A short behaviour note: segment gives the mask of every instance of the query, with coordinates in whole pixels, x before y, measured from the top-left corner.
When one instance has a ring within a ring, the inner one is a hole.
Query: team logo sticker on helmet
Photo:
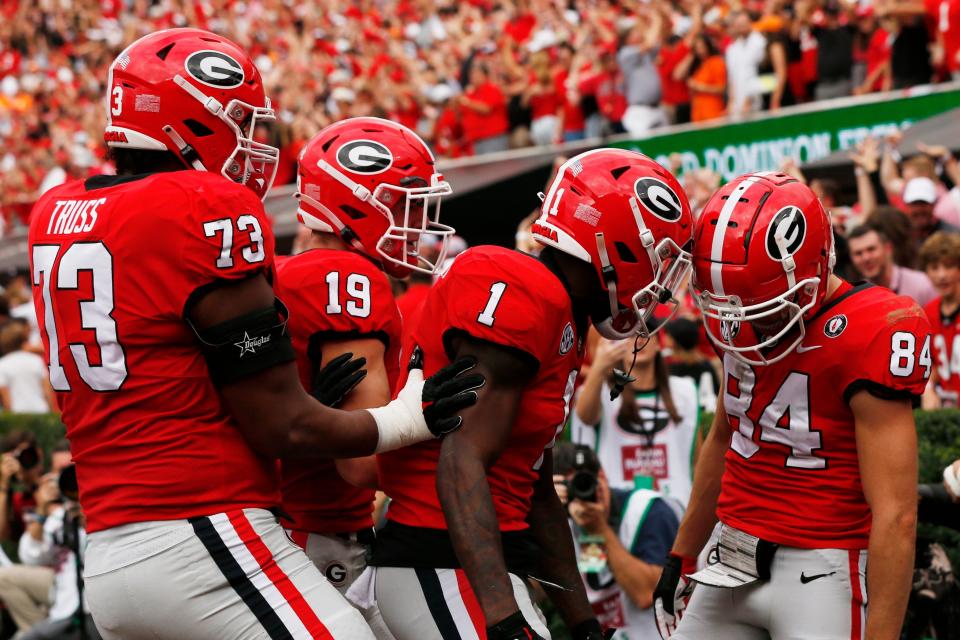
[[[824,326],[824,334],[830,338],[837,338],[845,329],[847,327],[848,321],[846,316],[842,314],[838,314],[829,319]]]
[[[779,210],[767,229],[765,246],[768,254],[773,260],[782,261],[794,254],[802,246],[806,232],[806,220],[800,208],[790,205]],[[781,251],[780,243],[778,241],[778,236],[782,236],[785,251]]]
[[[739,335],[741,324],[739,320],[721,320],[720,325],[720,331],[722,339],[729,344]]]
[[[634,190],[640,203],[652,214],[668,222],[675,222],[679,220],[682,214],[682,206],[681,199],[669,185],[659,179],[647,177],[638,179],[634,186]]]
[[[573,348],[575,340],[572,324],[568,322],[562,332],[559,350],[560,355],[565,355]]]
[[[240,63],[230,56],[221,52],[210,50],[200,50],[188,56],[185,62],[185,68],[188,74],[198,81],[206,85],[222,89],[230,89],[240,86],[245,80],[243,69]]]
[[[392,166],[394,158],[389,149],[381,143],[370,140],[355,140],[345,144],[338,149],[336,156],[338,163],[345,169],[351,172],[370,175],[384,172]]]

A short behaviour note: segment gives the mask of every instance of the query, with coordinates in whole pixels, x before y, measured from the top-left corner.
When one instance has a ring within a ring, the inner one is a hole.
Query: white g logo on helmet
[[[371,175],[384,172],[391,167],[394,159],[389,149],[381,143],[366,139],[351,141],[340,147],[336,154],[337,161],[344,169],[353,173]]]
[[[240,86],[244,81],[245,77],[242,67],[238,61],[226,54],[211,50],[200,50],[188,56],[185,62],[185,69],[191,77],[206,85],[222,89],[230,89]]]

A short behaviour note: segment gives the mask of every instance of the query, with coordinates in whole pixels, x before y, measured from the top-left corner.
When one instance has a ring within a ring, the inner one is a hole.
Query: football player
[[[869,283],[853,286],[833,274],[833,240],[829,216],[808,186],[778,172],[743,176],[720,188],[705,205],[694,230],[693,282],[710,338],[723,357],[724,379],[715,419],[697,463],[691,500],[657,590],[658,625],[664,637],[716,640],[898,638],[911,585],[916,515],[917,444],[911,403],[922,393],[932,368],[930,325],[916,302]],[[706,569],[694,573],[693,564],[719,519],[719,542]]]
[[[436,170],[434,157],[425,143],[410,129],[383,119],[366,117],[343,120],[327,127],[306,144],[299,157],[298,185],[299,219],[311,232],[305,251],[291,258],[278,258],[277,296],[291,309],[288,325],[302,382],[309,389],[318,367],[348,353],[365,358],[367,375],[339,406],[345,409],[377,407],[389,401],[401,369],[401,318],[386,273],[402,279],[414,271],[431,275],[442,261],[445,243],[454,229],[437,224],[441,197],[452,193],[449,185]],[[368,548],[373,538],[372,506],[376,481],[376,461],[370,457],[339,460],[292,460],[282,463],[283,505],[291,537],[343,594],[365,567]],[[420,252],[419,241],[425,233],[443,239],[430,261]]]
[[[174,29],[147,35],[125,49],[109,68],[105,139],[114,152],[119,174],[69,182],[44,194],[33,209],[29,239],[34,296],[53,384],[72,445],[89,537],[86,558],[86,596],[104,638],[371,638],[365,622],[286,536],[273,512],[281,503],[276,457],[363,456],[423,440],[457,425],[456,406],[474,400],[455,386],[479,383],[449,375],[423,385],[419,371],[410,373],[411,383],[387,407],[347,413],[321,406],[301,385],[285,323],[286,311],[272,290],[274,239],[260,199],[271,185],[278,149],[253,141],[257,128],[275,117],[250,56],[222,36],[196,29]],[[332,400],[361,374],[348,369],[347,376],[317,390]]]
[[[940,296],[925,306],[925,311],[934,331],[932,350],[936,365],[933,370],[930,381],[924,396],[924,408],[957,407],[960,403],[960,355],[960,286],[960,235],[937,232],[926,240],[920,249],[919,261]]]
[[[367,597],[376,601],[389,628],[398,640],[439,640],[443,638],[533,639],[550,637],[528,593],[523,577],[530,576],[542,582],[576,639],[601,638],[601,630],[586,599],[574,557],[567,519],[553,487],[551,445],[565,424],[583,351],[583,337],[591,321],[608,338],[648,336],[647,321],[660,304],[676,305],[673,292],[688,271],[687,247],[693,219],[685,196],[674,176],[646,156],[625,150],[603,149],[582,154],[563,163],[542,204],[542,215],[531,230],[543,247],[539,258],[494,246],[475,247],[459,255],[429,293],[411,343],[423,349],[425,370],[431,372],[462,356],[475,358],[487,381],[475,409],[463,412],[464,426],[447,446],[412,446],[399,453],[378,456],[382,489],[391,497],[386,528],[379,532],[371,564],[375,566],[357,585],[367,584]]]

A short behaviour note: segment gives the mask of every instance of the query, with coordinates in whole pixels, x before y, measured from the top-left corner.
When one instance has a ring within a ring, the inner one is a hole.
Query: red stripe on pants
[[[455,572],[457,580],[458,588],[467,611],[474,627],[478,635],[481,640],[486,640],[486,626],[484,614],[463,570],[458,568]]]
[[[861,614],[864,600],[861,585],[859,566],[860,550],[849,550],[848,554],[850,581],[852,590],[851,611],[851,640],[862,640],[863,634]]]
[[[233,511],[226,514],[238,535],[257,562],[265,574],[276,587],[282,596],[290,606],[314,639],[323,640],[333,640],[332,636],[303,597],[299,590],[276,563],[273,554],[255,531],[242,511]]]

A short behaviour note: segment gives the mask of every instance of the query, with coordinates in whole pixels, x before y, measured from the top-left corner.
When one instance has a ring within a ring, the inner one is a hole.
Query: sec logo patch
[[[562,332],[559,350],[560,355],[565,355],[573,348],[575,340],[574,331],[571,323],[568,322]]]
[[[844,331],[848,323],[846,316],[842,314],[839,314],[829,319],[824,326],[824,334],[830,338],[836,338]]]

